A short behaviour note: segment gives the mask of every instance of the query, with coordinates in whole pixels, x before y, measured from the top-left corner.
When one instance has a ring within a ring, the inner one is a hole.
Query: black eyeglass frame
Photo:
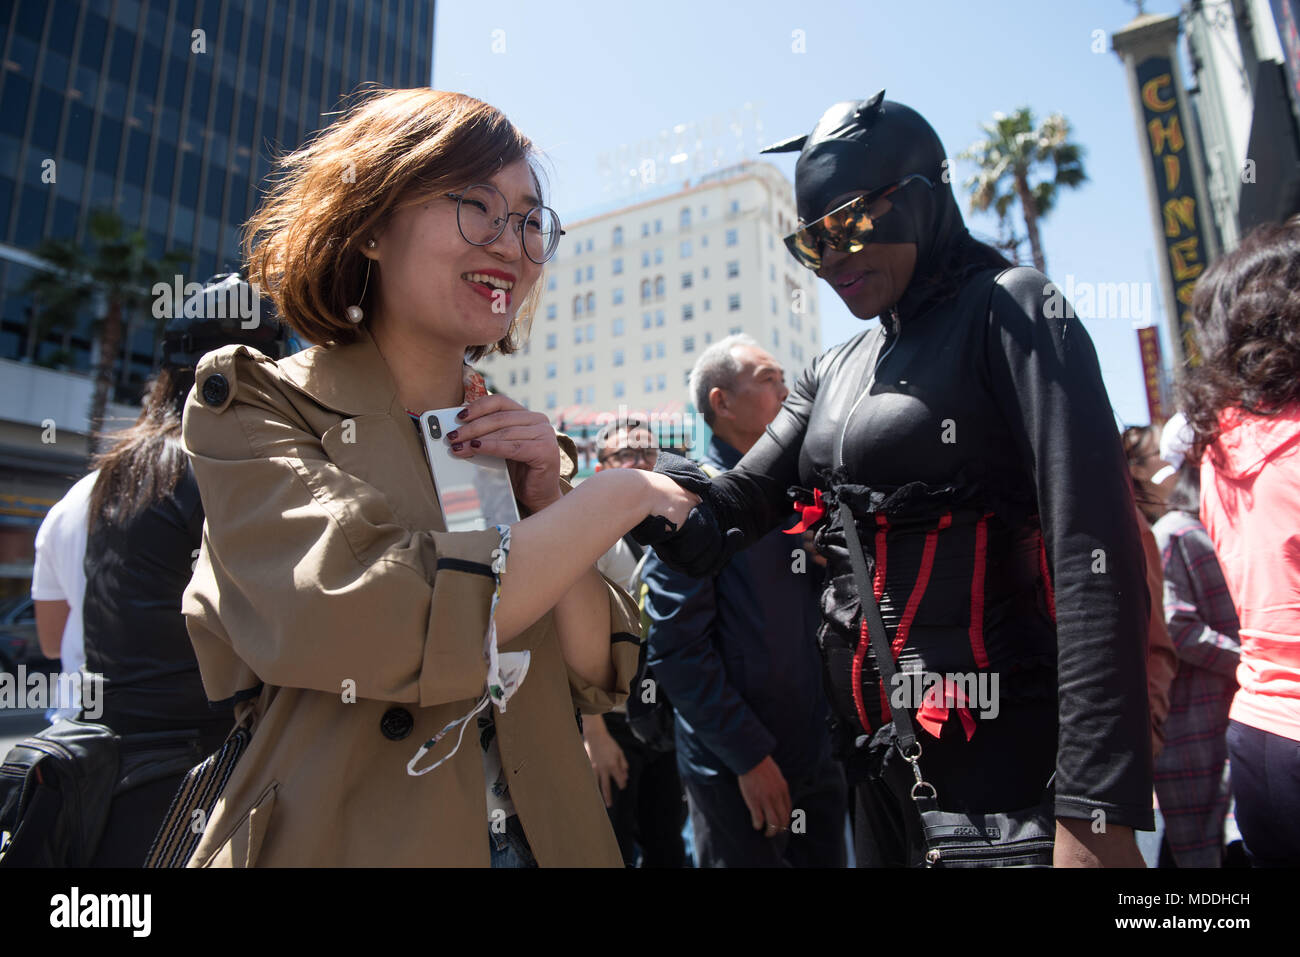
[[[792,257],[802,265],[814,272],[822,267],[822,247],[828,245],[833,249],[844,252],[857,252],[865,245],[874,227],[874,221],[865,211],[875,202],[891,195],[915,180],[919,180],[933,191],[934,182],[922,174],[910,174],[901,179],[871,192],[862,194],[829,211],[810,224],[804,224],[782,239]],[[826,220],[855,206],[861,206],[867,228],[855,230],[834,238],[829,235],[830,231],[824,224]],[[806,236],[812,242],[804,241],[801,246],[817,250],[815,256],[801,248],[800,236]]]
[[[476,183],[468,186],[458,193],[448,192],[445,196],[457,202],[457,225],[459,233],[466,242],[476,246],[489,246],[496,242],[504,233],[512,217],[519,217],[520,247],[528,259],[538,265],[543,265],[556,255],[558,251],[561,239],[566,233],[561,224],[561,220],[557,212],[548,206],[540,205],[531,207],[524,213],[512,212],[509,208],[509,201],[502,192],[490,183]],[[483,242],[476,242],[465,235],[461,217],[461,211],[465,194],[471,190],[480,187],[491,190],[500,196],[507,211],[506,215],[500,218],[497,231],[491,239]],[[545,211],[553,217],[558,228],[550,252],[539,261],[530,254],[523,236],[523,231],[532,213]]]

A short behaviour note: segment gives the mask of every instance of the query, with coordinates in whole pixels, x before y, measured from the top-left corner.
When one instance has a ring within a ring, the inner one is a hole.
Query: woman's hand
[[[468,459],[476,455],[488,455],[506,459],[513,488],[519,501],[534,513],[560,499],[560,455],[555,432],[545,414],[529,410],[499,393],[473,400],[460,415],[458,427],[447,435],[454,457]]]

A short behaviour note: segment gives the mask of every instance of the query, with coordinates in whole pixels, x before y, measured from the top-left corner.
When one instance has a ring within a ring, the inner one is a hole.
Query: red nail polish
[[[453,451],[457,451],[457,452],[461,451],[463,447],[463,443],[454,443],[451,447]]]
[[[447,438],[453,441],[457,439],[459,434],[458,430],[453,430],[452,432],[448,433]]]
[[[471,447],[476,448],[481,447],[481,440],[475,439],[470,441]]]
[[[468,414],[468,409],[464,408],[457,414],[456,418],[459,420],[463,420],[467,418]]]

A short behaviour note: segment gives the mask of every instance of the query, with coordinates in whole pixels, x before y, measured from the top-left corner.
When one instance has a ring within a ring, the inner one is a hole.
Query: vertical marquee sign
[[[1162,366],[1158,330],[1157,326],[1148,326],[1137,330],[1150,422],[1154,424],[1165,421],[1162,393]]]
[[[1177,331],[1185,357],[1195,364],[1196,358],[1191,319],[1191,301],[1196,279],[1204,271],[1206,252],[1183,115],[1176,95],[1170,58],[1150,57],[1137,65],[1136,72],[1146,135],[1145,152],[1153,167],[1157,202],[1161,215],[1166,264],[1172,282],[1177,314]]]
[[[1191,303],[1196,281],[1217,251],[1214,235],[1207,230],[1200,197],[1205,194],[1195,131],[1189,123],[1183,91],[1176,64],[1177,16],[1142,15],[1113,36],[1113,47],[1126,64],[1156,232],[1165,259],[1160,278],[1166,304],[1170,346],[1175,368],[1198,361],[1193,334]]]

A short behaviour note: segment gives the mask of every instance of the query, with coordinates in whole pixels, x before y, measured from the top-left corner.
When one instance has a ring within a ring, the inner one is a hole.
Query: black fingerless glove
[[[743,534],[739,528],[721,529],[714,506],[712,482],[694,461],[675,454],[661,451],[658,455],[654,471],[666,475],[688,491],[701,497],[701,503],[691,510],[682,526],[677,529],[663,516],[650,515],[630,531],[639,544],[654,547],[657,554],[670,568],[693,577],[708,577],[718,574],[734,554],[743,547]]]

